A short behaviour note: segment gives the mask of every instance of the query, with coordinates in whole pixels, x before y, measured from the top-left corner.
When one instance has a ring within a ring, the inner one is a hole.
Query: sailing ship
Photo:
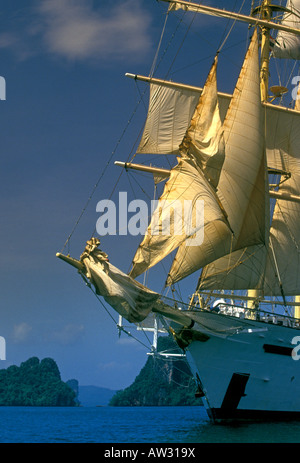
[[[135,254],[130,272],[124,273],[110,262],[107,255],[99,248],[100,240],[96,235],[89,239],[79,260],[61,252],[56,255],[75,267],[90,287],[125,320],[140,327],[153,324],[172,336],[189,364],[197,385],[197,394],[201,396],[209,416],[214,422],[244,419],[295,419],[300,417],[300,371],[297,352],[300,333],[300,93],[294,92],[294,107],[284,107],[281,102],[288,89],[280,84],[269,88],[270,63],[272,59],[287,60],[296,64],[300,57],[300,0],[288,0],[284,6],[265,0],[256,5],[252,2],[250,15],[246,15],[184,0],[159,0],[168,4],[168,15],[182,11],[186,14],[203,14],[243,23],[248,27],[251,37],[233,94],[222,93],[218,88],[217,69],[222,56],[218,50],[202,88],[148,76],[127,74],[150,85],[149,107],[143,132],[135,155],[176,155],[176,164],[170,168],[120,161],[114,163],[127,170],[149,172],[156,182],[163,182],[163,188],[143,238]],[[197,275],[197,286],[189,301],[184,302],[152,290],[137,280],[139,276],[157,268],[159,263],[168,255],[175,255],[166,278],[165,288],[172,288],[192,275]]]

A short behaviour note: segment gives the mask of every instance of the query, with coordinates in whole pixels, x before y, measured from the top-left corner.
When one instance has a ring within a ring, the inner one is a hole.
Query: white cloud
[[[65,326],[59,331],[56,331],[53,336],[54,340],[59,343],[64,345],[71,344],[75,342],[79,339],[80,339],[82,334],[84,331],[84,325],[69,324]]]
[[[120,3],[105,14],[103,9],[93,10],[92,3],[81,0],[45,0],[40,3],[38,10],[45,26],[44,39],[49,51],[63,56],[72,60],[101,57],[119,58],[129,54],[136,53],[140,54],[149,50],[150,43],[147,32],[149,20],[138,4],[130,0]]]
[[[27,41],[26,34],[24,35],[23,31],[19,30],[18,32],[4,32],[0,34],[0,49],[7,49],[12,51],[18,59],[22,61],[36,54],[34,50]]]
[[[22,10],[22,18],[18,17],[14,23],[10,23],[9,31],[3,31],[0,35],[0,48],[10,49],[21,59],[45,52],[58,56],[71,61],[90,60],[100,60],[141,59],[151,48],[151,42],[149,30],[150,26],[150,14],[135,0],[116,0],[112,2],[102,2],[101,6],[95,7],[92,0],[35,0],[32,7]]]
[[[123,370],[128,371],[132,366],[133,365],[129,363],[131,362],[125,362],[109,361],[111,362],[101,363],[101,362],[97,364],[97,368],[99,372],[119,371]]]
[[[135,345],[137,343],[136,339],[129,337],[122,337],[117,340],[117,342],[118,344],[123,345]]]
[[[13,338],[16,343],[20,343],[26,341],[28,338],[32,330],[32,327],[26,323],[24,322],[14,326],[13,333]]]
[[[13,34],[8,32],[7,32],[0,34],[0,48],[7,48],[14,47],[16,44],[18,40],[16,35]]]

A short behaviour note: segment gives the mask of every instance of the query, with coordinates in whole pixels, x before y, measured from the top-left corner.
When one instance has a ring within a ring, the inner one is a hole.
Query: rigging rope
[[[162,375],[166,377],[168,381],[173,383],[180,387],[182,387],[187,389],[192,385],[190,384],[196,380],[188,374],[188,373],[177,367],[174,364],[174,359],[172,357],[171,359],[167,358],[162,358],[158,356],[154,356],[153,360],[156,365],[160,371],[161,371]],[[187,384],[183,384],[176,381],[173,377],[172,375],[170,379],[168,373],[165,369],[161,363],[165,363],[168,362],[172,364],[172,366],[173,370],[177,370],[178,371],[182,374],[186,376],[188,380],[189,380]],[[176,359],[175,361],[182,361],[189,367],[187,360],[184,358],[179,358],[181,359]]]
[[[156,52],[151,68],[149,75],[149,77],[153,77],[159,53],[162,41],[164,35],[167,22],[169,13],[169,9],[168,11],[165,20],[161,35],[158,46]]]
[[[230,34],[231,34],[232,30],[235,25],[237,21],[237,20],[238,19],[234,20],[228,32],[220,46],[218,47],[218,51],[216,52],[220,53],[223,47],[228,39]],[[238,12],[239,13],[240,13],[245,3],[245,0],[244,0]],[[227,23],[228,26],[230,20],[230,18]]]
[[[81,212],[76,221],[72,230],[63,246],[61,253],[65,250],[66,246],[69,245],[70,240],[82,218],[97,189],[119,146],[139,107],[141,102],[143,102],[144,96],[149,87],[146,87],[143,93],[140,93],[140,97],[128,121],[111,154],[103,170],[95,184]],[[158,46],[151,68],[150,73],[150,77],[152,77],[154,72],[155,67],[158,68],[159,64],[156,66],[157,61],[159,52],[164,34],[168,18],[168,14],[167,14]],[[115,189],[119,181],[121,173],[114,187]],[[164,55],[171,43],[172,39],[171,39],[168,46],[165,50]],[[128,163],[128,161],[133,150],[133,147],[127,159]],[[161,56],[160,63],[162,58]],[[140,132],[138,136],[140,136]]]
[[[149,349],[149,346],[143,343],[143,342],[133,335],[122,326],[120,326],[111,314],[109,310],[108,310],[103,302],[97,294],[89,281],[85,276],[83,273],[79,272],[84,281],[86,285],[92,292],[100,303],[106,312],[118,328],[130,337],[131,337],[142,345],[148,349]],[[147,336],[144,331],[145,330],[142,330],[145,336],[147,337]]]
[[[99,185],[117,150],[124,136],[136,113],[144,95],[146,91],[146,88],[136,105],[130,117],[127,122],[127,123],[112,152],[103,170],[95,184],[76,222],[63,247],[61,251],[62,252],[64,251],[76,229],[95,193]],[[114,187],[115,188],[121,176],[123,171],[122,171]],[[129,159],[129,155],[127,160]]]
[[[118,328],[121,331],[139,343],[143,346],[148,350],[151,346],[151,342],[142,326],[141,330],[149,342],[149,346],[144,343],[139,339],[124,328],[124,326],[118,324],[98,295],[97,295],[88,279],[80,272],[79,272],[85,283],[89,288],[95,296],[102,306],[106,312]],[[173,359],[164,358],[160,357],[160,353],[156,354],[158,355],[154,355],[154,362],[158,360],[165,362],[170,361],[173,365],[173,369],[178,371],[185,375],[190,379],[187,385],[181,384],[174,380],[174,378],[171,378],[171,382],[185,388],[189,388],[191,384],[194,380],[188,373],[175,366],[173,362],[180,360],[182,361],[189,367],[188,363],[185,357],[180,357],[180,359],[176,359],[172,358]],[[165,370],[160,366],[162,365],[157,365],[163,374],[166,374]],[[163,351],[164,353],[168,351]]]

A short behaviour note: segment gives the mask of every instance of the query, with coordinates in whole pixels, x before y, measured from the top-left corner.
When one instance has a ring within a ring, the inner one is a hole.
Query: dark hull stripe
[[[300,419],[300,411],[282,411],[260,410],[245,410],[241,409],[229,410],[219,408],[219,409],[214,408],[212,409],[208,409],[207,412],[210,418],[214,421],[223,421],[246,420],[257,421],[261,420],[266,421],[291,421]]]
[[[264,344],[263,347],[264,351],[267,353],[277,354],[282,355],[291,356],[292,354],[293,347],[289,347],[276,345],[270,344]]]

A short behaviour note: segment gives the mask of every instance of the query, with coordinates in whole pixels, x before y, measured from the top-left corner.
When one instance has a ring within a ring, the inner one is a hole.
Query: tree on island
[[[22,363],[19,367],[13,365],[5,369],[0,369],[0,406],[76,406],[76,394],[66,383],[62,381],[58,367],[55,361],[50,358],[45,358],[40,361],[37,357],[33,357]]]

